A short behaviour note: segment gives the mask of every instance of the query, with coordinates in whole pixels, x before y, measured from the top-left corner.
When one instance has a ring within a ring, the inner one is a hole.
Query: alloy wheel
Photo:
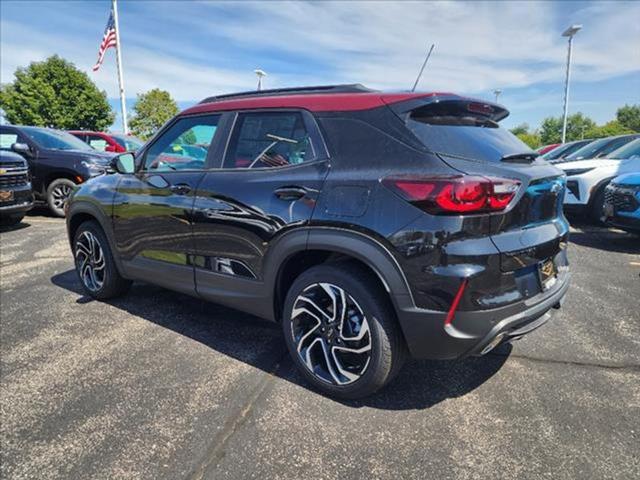
[[[72,191],[72,187],[66,184],[61,184],[54,187],[51,193],[52,198],[52,202],[55,207],[59,209],[63,209],[66,202]]]
[[[354,382],[361,378],[370,363],[372,343],[369,323],[358,303],[343,289],[330,283],[317,283],[306,287],[294,302],[291,317],[291,330],[298,356],[310,372],[321,380],[334,385],[346,385]]]
[[[93,233],[84,230],[76,241],[75,250],[76,267],[79,273],[81,279],[86,288],[93,292],[99,291],[103,286],[105,278],[105,260],[104,253],[99,242]]]

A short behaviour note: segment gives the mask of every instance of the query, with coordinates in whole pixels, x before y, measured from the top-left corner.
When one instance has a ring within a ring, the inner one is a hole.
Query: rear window
[[[506,155],[526,153],[535,153],[524,143],[509,131],[501,128],[496,122],[482,115],[475,115],[471,113],[449,112],[439,109],[435,109],[430,105],[413,110],[407,121],[407,126],[411,131],[430,151],[444,155],[489,162],[498,162]]]

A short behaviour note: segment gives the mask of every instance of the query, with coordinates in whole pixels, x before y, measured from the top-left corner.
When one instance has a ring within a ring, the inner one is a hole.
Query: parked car
[[[64,205],[74,186],[105,172],[114,154],[96,151],[80,140],[64,131],[46,128],[25,126],[3,125],[0,129],[1,150],[12,151],[21,155],[26,159],[29,165],[33,190],[35,199],[46,202],[51,212],[57,216],[64,216]]]
[[[613,179],[605,189],[605,202],[603,212],[603,219],[606,224],[617,227],[631,233],[640,234],[640,170],[634,173],[624,174]]]
[[[559,160],[571,154],[584,146],[594,141],[591,139],[587,139],[585,140],[580,140],[566,143],[559,146],[549,151],[542,155],[544,159],[552,163],[557,160]]]
[[[590,215],[593,221],[599,222],[603,215],[605,195],[605,188],[612,179],[618,175],[629,172],[640,172],[640,139],[636,139],[609,154],[606,158],[599,158],[556,164],[567,174],[567,190],[564,200],[564,208],[569,212]]]
[[[552,161],[552,163],[572,162],[585,159],[590,159],[605,158],[614,151],[620,148],[626,144],[640,137],[640,134],[631,134],[604,138],[593,141],[560,160]]]
[[[29,176],[28,165],[25,159],[19,155],[8,151],[4,151],[0,150],[0,222],[3,226],[14,225],[21,222],[27,212],[32,208],[33,202],[33,198]]]
[[[449,94],[403,93],[386,95],[357,85],[253,92],[210,98],[176,116],[135,155],[122,153],[112,164],[117,173],[96,178],[75,191],[68,206],[67,229],[79,279],[88,296],[105,300],[127,291],[132,280],[143,280],[231,307],[280,323],[294,363],[313,386],[328,394],[350,399],[368,395],[392,380],[408,354],[416,358],[453,359],[487,352],[502,342],[517,339],[545,323],[562,303],[570,278],[566,252],[569,227],[561,208],[565,177],[497,122],[509,115],[503,106]],[[208,150],[205,159],[185,152],[180,161],[164,162],[161,156],[170,155],[186,138]]]
[[[538,154],[542,155],[556,148],[562,144],[558,143],[554,143],[556,144],[551,144],[540,147],[536,150]]]
[[[72,130],[68,132],[88,144],[94,149],[99,151],[114,152],[119,153],[129,151],[137,151],[143,145],[143,141],[134,136],[121,134],[99,132],[76,130]]]

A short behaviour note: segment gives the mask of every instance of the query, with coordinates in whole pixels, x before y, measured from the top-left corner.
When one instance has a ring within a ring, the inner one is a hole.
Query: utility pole
[[[564,92],[563,124],[562,133],[562,143],[565,143],[566,139],[566,133],[568,118],[568,109],[569,87],[572,52],[572,43],[574,35],[582,28],[582,25],[572,25],[562,33],[562,37],[568,37],[568,46],[566,70],[566,74]]]
[[[118,17],[117,0],[112,0],[116,40],[116,55],[120,98],[122,118],[123,133],[128,135],[128,128],[126,108],[122,63],[121,55],[120,32]]]
[[[498,103],[499,96],[502,92],[502,90],[500,89],[495,89],[493,92],[495,96],[495,102]]]

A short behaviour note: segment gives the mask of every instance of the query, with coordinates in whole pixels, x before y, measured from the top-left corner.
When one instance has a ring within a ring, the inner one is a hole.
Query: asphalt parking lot
[[[145,284],[135,284],[128,296],[103,304],[83,296],[73,268],[63,221],[37,212],[27,217],[20,228],[0,232],[1,264],[1,477],[9,479],[90,478],[94,479],[357,478],[555,478],[640,478],[640,238],[590,225],[574,229],[570,251],[574,279],[565,306],[548,325],[519,342],[485,356],[457,362],[410,362],[390,387],[365,401],[346,403],[326,398],[308,389],[289,361],[278,328],[247,315]]]

